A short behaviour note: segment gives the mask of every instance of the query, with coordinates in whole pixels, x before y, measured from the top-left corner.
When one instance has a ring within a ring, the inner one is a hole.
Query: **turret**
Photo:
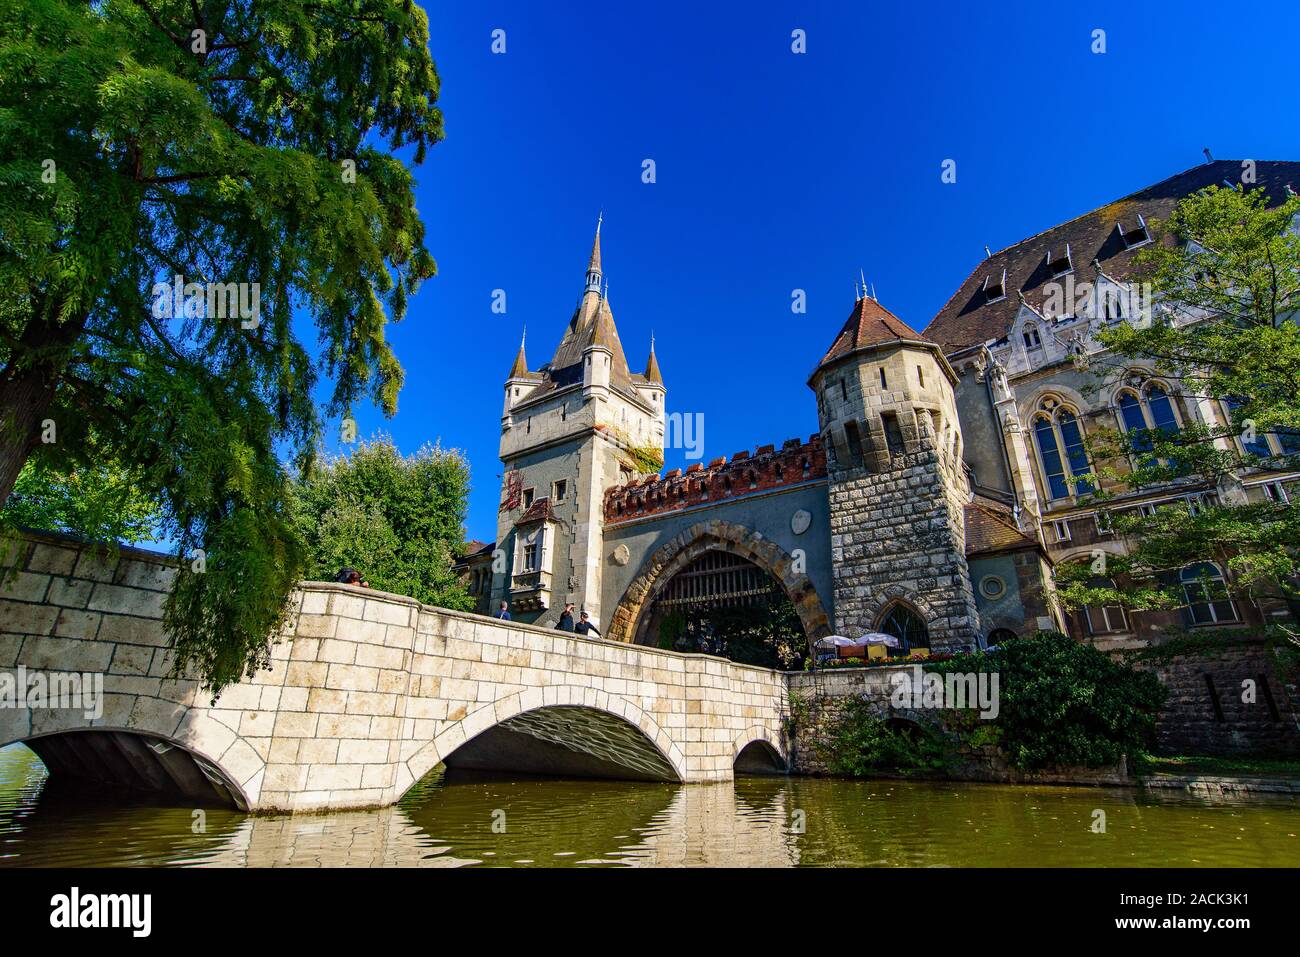
[[[819,422],[827,451],[836,632],[855,637],[865,631],[909,631],[904,642],[914,647],[962,648],[975,646],[977,616],[965,556],[964,506],[971,496],[961,459],[962,441],[954,394],[957,378],[940,349],[892,314],[864,291],[808,383],[817,395]]]

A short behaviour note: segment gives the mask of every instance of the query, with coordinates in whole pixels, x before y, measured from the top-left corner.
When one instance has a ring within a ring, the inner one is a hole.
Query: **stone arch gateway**
[[[692,525],[661,546],[646,559],[625,592],[610,622],[607,636],[613,641],[634,642],[653,601],[678,572],[709,551],[723,551],[744,559],[766,572],[780,585],[793,604],[810,641],[831,633],[830,618],[812,581],[785,550],[752,529],[730,522],[715,520]]]

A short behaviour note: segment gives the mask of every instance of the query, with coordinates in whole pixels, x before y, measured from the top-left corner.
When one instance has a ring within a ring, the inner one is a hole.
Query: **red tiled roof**
[[[819,366],[840,358],[856,350],[892,340],[905,339],[918,340],[924,338],[917,332],[870,297],[865,296],[857,300],[852,311],[831,346],[822,359]]]
[[[541,521],[550,521],[554,519],[554,515],[549,496],[536,499],[531,505],[519,518],[515,523],[516,526]]]
[[[966,544],[965,551],[968,556],[976,554],[1036,546],[1036,538],[1020,530],[1008,507],[978,496],[964,507]]]
[[[1054,279],[1046,261],[1049,253],[1057,259],[1069,244],[1076,283],[1095,280],[1094,259],[1109,277],[1122,281],[1132,277],[1138,248],[1129,248],[1119,234],[1117,223],[1130,232],[1138,228],[1139,214],[1151,228],[1157,219],[1167,219],[1179,201],[1205,187],[1239,182],[1244,168],[1241,160],[1225,160],[1199,165],[1015,244],[982,260],[925,329],[925,337],[938,343],[949,354],[966,347],[1003,338],[1009,333],[1019,309],[1019,295],[1040,312],[1046,297],[1043,287]],[[1256,183],[1247,188],[1263,187],[1275,202],[1281,201],[1289,183],[1300,192],[1300,162],[1256,161]],[[984,292],[985,279],[1000,282],[1005,269],[1004,298],[989,303]]]

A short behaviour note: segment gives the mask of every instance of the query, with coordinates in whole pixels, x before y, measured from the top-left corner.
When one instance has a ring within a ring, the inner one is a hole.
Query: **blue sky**
[[[672,411],[704,413],[705,459],[816,432],[815,402],[804,382],[852,307],[854,279],[862,268],[885,307],[922,329],[990,246],[996,249],[1201,162],[1207,145],[1216,158],[1299,159],[1294,57],[1300,7],[1290,0],[1252,4],[1247,16],[1201,1],[1155,4],[1129,1],[1073,11],[1051,3],[909,4],[893,11],[862,3],[428,3],[432,51],[440,74],[447,136],[418,171],[418,204],[440,275],[426,284],[390,336],[407,373],[398,414],[388,421],[371,407],[357,410],[360,433],[388,430],[406,452],[430,440],[465,450],[472,467],[469,536],[493,539],[501,468],[497,455],[503,383],[526,323],[531,367],[550,359],[579,293],[597,211],[604,208],[603,261],[620,335],[634,371],[642,370],[652,329]],[[807,290],[807,314],[790,312],[793,289]],[[506,290],[506,314],[491,312],[493,289]],[[794,29],[806,30],[807,53],[791,52]],[[505,30],[506,54],[490,52],[494,29]],[[642,161],[655,160],[657,183],[642,183]],[[956,161],[956,184],[940,181],[945,159]],[[1095,29],[1105,30],[1106,53],[1091,52]],[[669,450],[666,468],[681,466],[683,452]]]

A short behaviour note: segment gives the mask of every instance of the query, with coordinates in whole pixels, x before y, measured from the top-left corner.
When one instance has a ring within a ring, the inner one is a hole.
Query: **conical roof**
[[[856,301],[852,311],[830,347],[819,363],[820,367],[848,355],[854,351],[894,340],[906,340],[921,341],[925,338],[869,296],[863,296]]]

